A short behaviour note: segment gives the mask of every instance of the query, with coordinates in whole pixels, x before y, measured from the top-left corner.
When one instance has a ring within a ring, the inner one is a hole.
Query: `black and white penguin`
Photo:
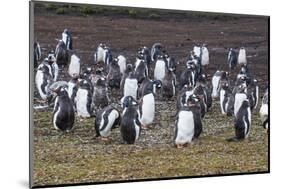
[[[96,64],[101,62],[104,63],[105,59],[104,55],[105,47],[106,47],[105,44],[100,43],[97,48],[94,55],[95,62]]]
[[[53,50],[49,52],[48,53],[47,58],[44,59],[43,63],[48,66],[51,77],[52,75],[53,81],[57,81],[59,73],[59,68],[56,62],[56,60],[55,55]]]
[[[240,70],[238,74],[237,73],[236,82],[237,82],[243,77],[247,78],[247,79],[251,78],[250,72],[248,67],[246,66],[248,65],[242,65]]]
[[[105,78],[103,77],[101,77],[97,79],[97,80],[94,84],[94,90],[93,94],[92,107],[95,109],[93,110],[98,110],[103,108],[109,105],[109,100],[108,93],[107,82]]]
[[[70,56],[72,57],[71,58],[70,63],[68,69],[68,74],[72,77],[76,77],[80,75],[80,66],[81,68],[80,58],[74,54]]]
[[[194,69],[195,67],[190,66],[192,65],[188,65],[182,72],[179,77],[178,82],[179,82],[179,86],[180,90],[186,85],[192,87],[196,86],[195,85],[195,73]]]
[[[110,64],[109,63],[109,68],[108,72],[107,77],[108,86],[111,88],[115,88],[119,89],[120,88],[120,84],[122,77],[122,73],[121,75],[120,68],[118,63],[118,59],[116,57],[115,60],[114,58]]]
[[[65,43],[67,50],[72,50],[72,37],[71,32],[67,29],[65,29],[62,34],[62,41]]]
[[[234,99],[233,101],[234,96],[233,96],[231,88],[230,90],[230,86],[229,82],[222,82],[220,86],[220,101],[221,113],[224,115],[233,115],[234,103]]]
[[[196,83],[196,86],[200,86],[199,85],[203,87],[204,91],[204,98],[206,99],[207,111],[209,111],[209,110],[212,106],[212,102],[211,89],[208,85],[207,81],[207,77],[206,74],[202,73],[198,76]]]
[[[163,46],[161,43],[156,43],[152,46],[151,51],[151,60],[153,61],[157,61],[157,57],[162,54]]]
[[[200,58],[201,58],[202,50],[200,45],[199,44],[195,44],[193,47],[193,51],[194,55]]]
[[[42,63],[38,66],[35,78],[35,81],[37,89],[42,100],[43,99],[45,102],[50,97],[50,93],[49,88],[52,83],[53,83],[53,79],[51,75],[50,74],[49,68],[46,64]]]
[[[146,78],[148,77],[148,73],[147,62],[146,64],[145,60],[140,60],[138,63],[137,67],[135,69],[135,76],[138,81],[139,84]]]
[[[39,42],[34,42],[34,50],[33,48],[34,52],[34,67],[35,69],[38,65],[38,63],[41,59],[42,53],[41,55],[41,50]]]
[[[132,64],[128,64],[127,63],[126,68],[122,76],[122,77],[121,81],[120,86],[121,91],[124,92],[124,86],[126,78],[128,77],[131,72],[135,72],[134,71]]]
[[[242,140],[248,137],[250,132],[251,122],[251,112],[249,102],[246,93],[245,94],[246,84],[245,86],[244,84],[239,86],[239,90],[238,91],[235,95],[234,112],[235,119],[234,123],[235,131],[235,137],[226,140],[230,141],[233,141]]]
[[[198,138],[200,135],[202,131],[202,124],[200,112],[200,108],[199,103],[198,105],[199,99],[194,95],[190,95],[186,103],[184,105],[180,110],[177,115],[175,126],[175,130],[174,141],[177,148],[181,148],[185,146],[186,144],[191,143],[194,138]]]
[[[209,52],[207,48],[207,45],[205,44],[203,44],[201,50],[202,54],[201,52],[201,65],[205,67],[209,65]]]
[[[124,84],[123,95],[124,97],[128,96],[132,96],[135,99],[137,99],[138,83],[138,81],[133,72],[130,72],[128,77],[125,79]]]
[[[101,137],[102,140],[107,140],[111,133],[111,130],[115,128],[120,124],[121,118],[121,117],[118,110],[112,106],[110,105],[97,112],[95,122],[96,137]]]
[[[155,99],[154,94],[155,88],[157,84],[157,81],[150,81],[145,85],[143,86],[142,91],[141,97],[139,101],[139,105],[140,117],[141,127],[145,129],[146,128],[151,124],[153,123],[155,115]]]
[[[152,63],[151,56],[151,52],[149,48],[144,46],[144,47],[141,48],[138,53],[139,54],[143,55],[145,61],[147,65],[148,71],[149,74],[151,71]]]
[[[162,96],[163,98],[167,98],[169,99],[176,95],[176,80],[174,72],[174,69],[173,68],[169,68],[162,82],[162,86],[161,90]]]
[[[162,82],[159,80],[151,80],[147,78],[145,78],[142,82],[138,88],[138,93],[137,95],[138,99],[139,99],[144,96],[144,95],[146,91],[151,89],[152,88],[154,94],[156,95],[157,91],[158,88],[159,90],[162,86]]]
[[[259,96],[259,87],[257,83],[257,80],[255,79],[251,79],[251,80],[247,86],[247,88],[246,92],[248,97],[251,110],[256,109],[258,104]]]
[[[87,118],[92,116],[92,110],[91,106],[92,100],[92,95],[93,97],[91,90],[91,83],[86,80],[82,79],[82,81],[80,78],[78,85],[78,89],[76,95],[75,101],[77,113],[77,115],[83,117],[83,118]]]
[[[269,108],[268,107],[268,103],[269,99],[267,98],[269,98],[268,89],[267,89],[262,99],[262,103],[259,113],[262,123],[263,126],[266,131],[268,131],[268,124],[269,120],[268,113]]]
[[[66,90],[67,89],[61,88],[57,91],[57,96],[55,100],[54,109],[52,119],[53,125],[55,129],[67,132],[69,132],[73,127],[75,119],[75,115],[72,103],[70,99]]]
[[[221,80],[228,80],[228,73],[223,71],[217,70],[213,77],[212,78],[212,98],[217,98],[219,97],[220,85]]]
[[[237,65],[237,55],[234,49],[232,48],[230,48],[228,55],[227,62],[230,69],[233,70]]]
[[[134,144],[138,139],[140,135],[141,130],[141,126],[138,108],[138,102],[131,96],[126,96],[123,101],[123,105],[124,109],[123,109],[121,122],[120,126],[121,130],[121,134],[124,141],[128,144]]]
[[[121,74],[125,74],[123,73],[125,72],[127,63],[126,62],[126,58],[122,55],[120,55],[117,57],[118,61],[118,66],[119,64]]]
[[[59,40],[59,41],[56,47],[55,51],[55,55],[56,61],[58,65],[58,66],[63,67],[67,65],[69,60],[67,48],[65,44],[62,40]]]
[[[241,67],[243,65],[247,65],[247,64],[246,49],[243,47],[242,46],[239,50],[238,59],[238,63]]]
[[[193,94],[197,96],[199,100],[199,104],[201,109],[201,116],[203,119],[208,109],[207,106],[207,96],[206,92],[207,93],[205,88],[203,86],[199,85],[197,85],[193,90]]]
[[[167,62],[164,56],[162,55],[158,55],[157,58],[155,65],[154,74],[154,79],[159,80],[162,82],[165,76],[165,74],[167,70],[168,66],[167,68]]]

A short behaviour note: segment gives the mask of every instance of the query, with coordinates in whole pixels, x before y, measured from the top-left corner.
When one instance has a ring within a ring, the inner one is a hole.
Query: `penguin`
[[[68,83],[68,93],[69,97],[71,100],[75,109],[76,109],[76,107],[75,100],[78,89],[78,77],[75,77],[71,79]]]
[[[124,86],[126,78],[128,77],[131,72],[133,72],[133,68],[132,64],[128,64],[127,63],[126,68],[122,76],[121,83],[120,84],[120,88],[123,93],[124,90]]]
[[[264,129],[268,132],[268,124],[269,120],[268,113],[269,108],[268,107],[268,99],[269,101],[268,89],[267,89],[262,99],[262,103],[261,107],[259,111],[260,118]]]
[[[53,83],[53,79],[51,75],[50,74],[49,68],[46,64],[42,63],[38,66],[35,78],[36,87],[42,100],[47,101],[50,97],[50,92],[49,88],[52,83]]]
[[[186,64],[187,68],[191,69],[192,71],[192,76],[193,86],[195,86],[197,80],[202,71],[202,67],[200,58],[195,55],[194,56],[192,51],[191,54],[188,56]]]
[[[95,109],[93,110],[98,110],[103,108],[109,105],[109,100],[108,93],[107,82],[105,78],[103,77],[101,77],[97,79],[97,80],[94,84],[94,90],[92,104],[93,102],[92,107]]]
[[[247,97],[248,97],[251,110],[256,109],[258,104],[259,94],[259,87],[257,83],[257,80],[256,79],[252,79],[248,85],[247,88]]]
[[[195,74],[194,70],[192,66],[188,65],[182,72],[180,75],[179,79],[179,83],[180,91],[184,86],[185,85],[189,85],[187,86],[194,87],[195,85]]]
[[[141,127],[144,129],[146,129],[149,125],[153,123],[155,115],[155,99],[154,94],[153,92],[155,87],[153,86],[158,83],[153,82],[148,82],[148,84],[143,88],[142,95],[139,101],[139,107],[140,117]]]
[[[134,144],[138,139],[140,135],[141,131],[141,126],[139,113],[138,108],[138,102],[131,96],[127,96],[124,98],[123,105],[124,109],[123,109],[121,122],[120,125],[121,135],[123,140],[128,144]]]
[[[59,73],[59,68],[56,62],[56,58],[55,57],[53,49],[52,51],[48,52],[47,58],[44,59],[43,63],[47,65],[49,69],[50,75],[52,76],[53,80],[53,81],[57,81]]]
[[[180,92],[179,93],[177,97],[177,111],[178,111],[183,107],[190,95],[193,95],[193,87],[186,85],[184,85],[184,86]]]
[[[63,67],[67,65],[69,60],[67,48],[65,44],[62,40],[59,40],[59,41],[56,47],[55,51],[55,55],[56,61],[59,67]]]
[[[165,76],[162,83],[162,87],[161,91],[162,95],[163,98],[167,98],[169,99],[176,95],[176,80],[174,72],[174,69],[173,68],[169,68],[166,74],[165,75]]]
[[[157,59],[155,64],[154,75],[154,79],[159,80],[162,82],[165,76],[165,74],[167,70],[167,62],[164,56],[163,55],[159,55],[158,57],[157,55]]]
[[[177,148],[181,148],[188,144],[192,142],[192,140],[199,137],[202,131],[202,124],[200,112],[200,107],[198,104],[199,100],[195,95],[191,95],[186,102],[183,107],[182,106],[179,112],[178,112],[175,124],[175,127],[174,142]]]
[[[41,55],[41,50],[39,42],[34,42],[34,47],[33,51],[34,55],[34,67],[35,69],[38,65],[38,63],[41,59],[42,53]]]
[[[198,78],[196,84],[196,86],[200,86],[198,85],[202,86],[202,87],[204,90],[204,98],[206,99],[207,111],[209,111],[209,110],[212,106],[212,100],[211,91],[210,87],[209,87],[207,82],[207,78],[206,74],[202,73],[198,76]]]
[[[233,70],[237,65],[237,55],[234,49],[232,48],[230,48],[228,55],[227,61],[229,68],[229,69]]]
[[[207,48],[207,45],[205,44],[203,44],[201,50],[202,51],[201,56],[201,65],[205,67],[209,65],[209,52]]]
[[[64,29],[63,33],[62,34],[62,41],[65,43],[67,51],[68,50],[72,50],[72,37],[71,33],[68,29]]]
[[[157,57],[162,54],[163,46],[161,43],[156,43],[152,46],[151,51],[151,60],[155,62],[156,60],[157,62]]]
[[[57,93],[57,98],[56,96],[55,102],[52,119],[53,125],[56,130],[59,130],[65,132],[69,132],[73,127],[75,119],[75,115],[72,103],[65,88],[60,88]]]
[[[138,81],[139,84],[146,78],[148,77],[148,70],[146,62],[144,60],[140,60],[142,61],[139,61],[138,65],[135,70],[135,76]]]
[[[152,63],[150,50],[149,48],[144,46],[144,47],[141,48],[138,53],[139,54],[143,55],[144,61],[146,62],[148,70],[148,74],[150,73],[152,68],[151,69],[152,65],[151,65]]]
[[[247,65],[242,65],[240,70],[238,74],[237,75],[236,80],[237,82],[240,78],[244,77],[249,78],[251,78],[251,76],[248,68]]]
[[[124,84],[123,95],[124,97],[128,96],[132,96],[135,99],[137,99],[138,83],[138,81],[133,72],[130,72],[128,77],[125,79]]]
[[[108,67],[112,60],[113,59],[112,56],[111,52],[109,47],[106,46],[104,49],[103,54],[103,59],[104,57],[103,62],[104,62],[106,67],[108,68]]]
[[[201,45],[196,44],[195,46],[194,44],[193,51],[194,55],[198,56],[196,57],[201,57],[202,51],[201,47],[199,46]]]
[[[230,103],[232,95],[232,91],[231,91],[229,82],[223,82],[225,83],[221,83],[220,90],[220,102],[221,112],[223,115],[227,115],[228,112],[228,116],[229,115],[233,114],[230,112],[232,112],[230,107],[231,105],[233,109],[234,108],[232,104],[233,103]]]
[[[68,70],[68,74],[72,77],[76,77],[80,75],[80,58],[74,54],[70,56],[72,57],[71,58]]]
[[[239,50],[238,59],[238,63],[240,66],[243,65],[247,65],[247,64],[246,49],[243,47],[242,46]]]
[[[213,88],[212,93],[212,98],[214,99],[219,97],[219,84],[221,79],[222,73],[222,71],[218,70],[217,70],[212,78],[212,90]]]
[[[126,64],[127,66],[126,62],[126,58],[122,55],[120,55],[117,57],[118,61],[118,66],[119,64],[121,74],[125,74],[124,73],[126,69]]]
[[[82,117],[84,118],[88,118],[92,116],[92,110],[91,106],[92,100],[92,96],[93,96],[90,88],[91,82],[90,84],[87,80],[81,79],[80,78],[78,85],[78,89],[76,94],[75,103],[77,111],[77,115]]]
[[[242,90],[235,94],[234,114],[235,118],[234,122],[235,132],[235,137],[226,140],[229,141],[236,141],[245,139],[249,136],[251,125],[251,112],[248,99],[247,100],[247,96],[244,91],[246,87],[243,85],[241,85],[239,90]]]
[[[121,118],[121,117],[118,110],[111,105],[110,105],[108,106],[107,106],[98,112],[95,119],[95,125],[96,137],[101,137],[102,140],[107,140],[111,133],[111,130],[115,128],[120,124]]]
[[[107,75],[107,79],[108,85],[110,88],[115,88],[119,89],[120,88],[120,84],[122,77],[122,73],[121,75],[120,68],[118,63],[118,59],[116,58],[114,59],[113,59],[109,66],[109,70]]]
[[[105,60],[104,56],[105,46],[106,48],[105,44],[100,43],[98,46],[96,51],[94,55],[95,63],[97,64],[101,62],[105,63],[104,60]]]

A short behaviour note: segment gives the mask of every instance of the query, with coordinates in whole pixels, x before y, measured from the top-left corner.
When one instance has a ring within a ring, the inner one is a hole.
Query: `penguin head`
[[[198,104],[200,101],[200,99],[194,94],[193,94],[188,97],[186,102],[188,106],[191,106],[198,105]]]
[[[68,29],[66,29],[68,28],[64,29],[64,34],[65,32],[68,36],[69,34],[70,33]]]
[[[96,86],[105,87],[106,87],[106,82],[107,82],[105,77],[101,77],[99,78],[98,78],[96,82]]]
[[[244,82],[238,86],[237,93],[245,93],[247,88],[246,82]]]
[[[162,87],[162,83],[161,80],[155,80],[152,82],[154,86],[155,85],[157,88],[161,88]]]
[[[91,87],[91,83],[90,83],[85,79],[78,79],[78,86],[81,88],[86,89],[90,89]]]
[[[123,101],[123,107],[127,107],[134,106],[138,105],[138,102],[131,96],[127,96],[125,97],[120,101]]]

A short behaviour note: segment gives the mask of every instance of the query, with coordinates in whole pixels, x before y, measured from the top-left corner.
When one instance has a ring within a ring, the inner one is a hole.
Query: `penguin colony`
[[[96,136],[103,140],[108,140],[112,129],[120,127],[120,134],[125,143],[134,144],[141,136],[141,130],[152,128],[156,112],[155,107],[155,101],[159,99],[165,100],[176,99],[175,105],[177,109],[175,116],[174,143],[177,148],[181,148],[191,143],[194,139],[198,139],[204,128],[202,121],[211,108],[213,100],[218,100],[222,115],[233,117],[234,121],[234,136],[226,141],[237,141],[245,139],[250,135],[251,127],[251,112],[258,107],[259,95],[258,81],[251,74],[247,62],[246,49],[241,47],[237,55],[234,49],[230,47],[226,62],[232,74],[237,74],[235,83],[232,87],[228,72],[218,69],[209,80],[207,73],[210,55],[206,44],[200,45],[196,44],[186,57],[186,62],[178,62],[172,57],[161,43],[155,43],[152,48],[142,47],[137,51],[135,63],[128,63],[124,55],[113,57],[110,48],[104,44],[99,44],[97,48],[93,53],[94,60],[91,67],[82,70],[79,56],[74,53],[73,49],[71,32],[65,28],[55,50],[50,51],[47,56],[37,67],[35,79],[35,84],[42,101],[50,106],[54,105],[52,121],[54,128],[63,132],[70,132],[75,123],[75,117],[83,118],[95,117],[94,127],[96,131]],[[259,111],[263,127],[268,131],[268,89],[262,100],[262,105]],[[34,42],[34,65],[38,64],[42,56],[39,42]],[[112,102],[109,95],[109,90],[120,90],[123,95],[119,102]],[[66,72],[72,78],[68,81],[58,81],[59,72]],[[178,64],[185,64],[184,70],[177,70]],[[176,71],[181,71],[177,76]]]

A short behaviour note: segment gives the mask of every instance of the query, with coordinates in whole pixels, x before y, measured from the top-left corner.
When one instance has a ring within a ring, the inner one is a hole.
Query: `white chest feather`
[[[242,105],[243,102],[246,101],[247,101],[247,97],[246,94],[242,93],[239,93],[235,94],[234,110],[234,113],[235,117],[236,117],[239,110]]]
[[[108,120],[107,124],[103,130],[100,130],[100,132],[101,136],[106,137],[108,137],[110,135],[111,131],[111,129],[115,121],[118,117],[118,112],[116,110],[112,110],[108,116],[107,120],[108,118]],[[104,117],[105,111],[102,115],[102,119],[100,124],[99,129],[103,129],[101,128],[103,127],[105,123],[104,121]]]
[[[225,90],[221,89],[220,92],[220,102],[221,110],[222,114],[226,114],[226,112],[224,110],[224,106],[223,102],[225,98]]]
[[[80,58],[78,58],[74,53],[71,57],[71,61],[70,63],[68,72],[71,77],[78,76],[80,73]]]
[[[43,85],[44,81],[44,73],[40,70],[38,70],[36,74],[35,80],[36,84],[36,86],[40,95],[40,97],[44,100],[46,100],[47,96],[47,93],[49,85],[46,85],[45,88],[45,93],[42,89],[41,86]]]
[[[137,58],[135,64],[135,71],[136,71],[141,61],[141,60]]]
[[[87,117],[89,117],[90,116],[88,110],[87,111],[88,95],[88,91],[84,89],[78,89],[76,96],[76,102],[77,112],[78,116]]]
[[[128,78],[125,80],[124,89],[124,96],[131,96],[136,99],[137,95],[138,85],[138,83],[136,79],[132,79]]]
[[[201,48],[197,46],[194,46],[193,51],[195,56],[196,55],[198,57],[200,57],[201,52]]]
[[[209,52],[207,48],[205,47],[203,47],[202,50],[202,65],[204,66],[209,64]]]
[[[163,81],[163,80],[165,76],[165,68],[166,70],[165,66],[165,62],[162,60],[158,60],[156,63],[154,73],[154,78],[159,80]]]
[[[97,62],[103,62],[104,60],[104,49],[102,47],[98,47],[96,57]]]
[[[70,99],[73,93],[73,88],[77,85],[75,83],[69,82],[68,83],[68,94]]]
[[[246,54],[246,50],[244,49],[240,49],[239,51],[238,60],[238,64],[247,64]]]
[[[148,94],[143,97],[142,112],[142,116],[140,120],[143,125],[148,125],[152,123],[154,119],[155,111],[155,101],[154,97],[152,93]]]
[[[176,144],[182,144],[191,143],[192,139],[194,135],[194,128],[195,128],[193,115],[191,111],[181,111],[178,116],[177,129],[177,131],[175,141]]]
[[[221,78],[220,76],[213,76],[212,81],[213,90],[212,91],[212,97],[216,98],[217,96],[218,98],[219,92],[219,82]]]
[[[120,71],[123,75],[126,68],[126,58],[124,56],[120,55],[118,57],[118,64],[120,68]]]

